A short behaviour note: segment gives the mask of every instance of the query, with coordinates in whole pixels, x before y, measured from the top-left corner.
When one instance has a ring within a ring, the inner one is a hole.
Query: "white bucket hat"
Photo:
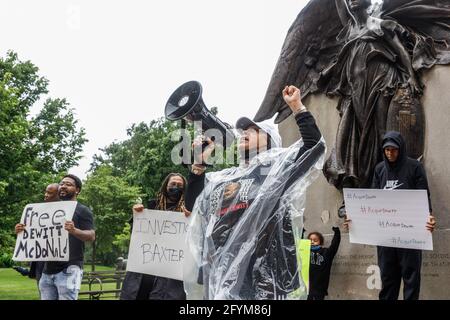
[[[238,119],[236,123],[236,129],[246,130],[247,129],[251,126],[255,126],[262,130],[266,133],[271,137],[271,144],[272,148],[281,148],[282,146],[282,139],[277,129],[274,124],[269,123],[268,121],[260,122],[257,123],[246,117],[241,117],[243,118]]]

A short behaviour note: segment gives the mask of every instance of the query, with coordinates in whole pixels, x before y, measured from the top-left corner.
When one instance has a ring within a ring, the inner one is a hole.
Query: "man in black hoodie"
[[[430,196],[426,174],[423,165],[418,161],[407,156],[405,143],[403,138],[399,132],[394,131],[390,131],[385,134],[382,143],[384,161],[378,164],[375,168],[372,183],[372,188],[377,189],[391,190],[402,189],[412,189],[427,190],[430,214],[426,227],[430,232],[434,231],[435,225],[435,219],[431,214],[432,210]],[[394,300],[398,299],[401,281],[403,279],[404,287],[403,294],[405,300],[416,300],[419,298],[420,286],[420,275],[422,260],[422,254],[421,250],[388,247],[377,246],[378,263],[381,274],[382,288],[379,294],[379,300]],[[346,220],[347,227],[350,220]]]

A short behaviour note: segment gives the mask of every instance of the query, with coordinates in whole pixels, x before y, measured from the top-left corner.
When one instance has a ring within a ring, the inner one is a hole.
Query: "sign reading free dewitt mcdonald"
[[[349,239],[351,243],[356,243],[389,247],[429,250],[433,250],[433,245],[431,232],[426,229],[429,213],[428,199],[426,190],[391,190],[369,189],[348,189],[344,188],[343,192],[347,216],[352,221],[349,230]]]
[[[69,234],[64,228],[64,223],[72,219],[77,203],[76,201],[59,201],[53,202],[29,204],[25,207],[21,219],[21,223],[25,225],[25,229],[17,235],[16,245],[13,256],[13,260],[18,261],[69,261]]]

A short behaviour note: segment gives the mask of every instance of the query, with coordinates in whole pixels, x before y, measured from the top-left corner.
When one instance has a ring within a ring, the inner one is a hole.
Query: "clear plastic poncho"
[[[188,253],[184,264],[184,284],[188,299],[227,300],[294,299],[306,298],[306,288],[301,276],[301,261],[297,251],[299,247],[298,242],[302,236],[306,188],[320,175],[326,150],[324,139],[298,157],[299,152],[303,144],[301,139],[288,148],[277,148],[266,151],[253,158],[248,165],[231,168],[206,174],[204,189],[197,199],[192,212],[190,227],[187,238]]]

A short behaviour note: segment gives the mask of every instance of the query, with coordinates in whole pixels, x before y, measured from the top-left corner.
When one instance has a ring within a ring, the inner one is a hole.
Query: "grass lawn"
[[[11,268],[0,268],[0,300],[38,300],[39,297],[36,280],[23,276]],[[109,270],[113,270],[115,267],[96,266],[96,271]],[[103,285],[103,289],[115,289],[115,283]],[[88,291],[88,285],[82,285],[81,291]],[[85,271],[91,271],[91,266],[87,264],[84,268]],[[93,286],[93,290],[99,289],[99,286]],[[87,295],[80,298],[86,299]]]

